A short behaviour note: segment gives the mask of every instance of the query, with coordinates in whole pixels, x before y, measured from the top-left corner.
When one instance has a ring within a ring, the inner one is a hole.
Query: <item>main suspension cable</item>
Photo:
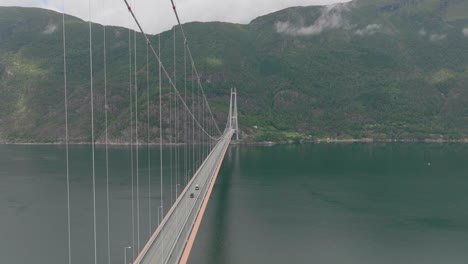
[[[199,87],[200,86],[203,97],[209,109],[208,109],[212,119],[215,121],[213,114],[210,107],[209,106],[206,95],[202,86],[200,77],[196,68],[192,54],[188,44],[188,41],[186,37],[185,32],[181,23],[180,20],[176,7],[174,3],[174,0],[170,0],[172,5],[172,7],[182,34],[184,41],[186,44],[189,57],[191,60],[194,67],[194,69],[197,79]],[[215,123],[216,127],[219,134],[222,134],[216,122]]]
[[[218,140],[222,138],[222,136],[218,137],[214,137],[207,132],[203,127],[200,122],[196,119],[193,113],[192,113],[175,85],[168,72],[162,63],[159,56],[158,55],[154,49],[149,39],[140,24],[133,11],[126,0],[124,0],[124,1],[127,6],[128,10],[134,19],[135,22],[140,30],[140,31],[148,42],[150,43],[150,47],[154,56],[158,61],[160,64],[161,62],[161,68],[163,72],[167,78],[169,82],[170,86],[172,86],[178,98],[180,99],[184,106],[189,112],[190,115],[194,120],[198,127],[199,126],[202,131],[210,137],[215,140]]]

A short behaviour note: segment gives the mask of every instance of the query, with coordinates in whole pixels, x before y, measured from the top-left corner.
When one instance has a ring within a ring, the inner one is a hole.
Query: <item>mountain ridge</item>
[[[322,138],[424,139],[445,140],[468,138],[468,15],[458,12],[468,5],[462,1],[417,0],[373,1],[360,0],[326,7],[292,7],[257,18],[245,25],[220,22],[193,22],[184,25],[205,88],[221,127],[226,115],[230,87],[237,87],[239,92],[239,119],[242,130],[256,141],[308,140]],[[13,12],[7,8],[0,9],[0,31],[0,138],[6,141],[46,142],[63,140],[63,78],[60,68],[61,30],[58,23],[60,14],[45,10],[23,9]],[[69,39],[70,91],[72,139],[78,142],[89,141],[89,94],[86,81],[89,71],[86,67],[86,25],[84,21],[67,16],[67,39]],[[113,142],[126,142],[129,133],[128,102],[124,73],[128,72],[128,45],[126,28],[107,27],[110,37],[109,43],[111,129]],[[162,33],[163,62],[171,69],[171,31]],[[92,25],[96,59],[102,57],[102,26]],[[102,136],[102,91],[97,90],[98,134]],[[144,43],[140,36],[138,47],[138,61],[145,62]],[[151,126],[152,137],[157,138],[160,132],[157,126]],[[139,77],[145,75],[144,64],[138,66]],[[182,72],[183,60],[177,59],[178,72]],[[144,119],[146,107],[143,102],[140,111]],[[102,59],[97,59],[96,69],[102,68]],[[152,115],[157,113],[156,104],[151,104]],[[96,79],[98,88],[102,85],[102,77]],[[176,50],[180,51],[184,48],[179,43]],[[153,87],[151,94],[156,97],[157,92]],[[178,75],[177,83],[185,81]],[[151,40],[156,44],[156,37],[151,35]],[[96,76],[102,76],[101,70],[97,70]],[[140,133],[142,140],[147,137]]]

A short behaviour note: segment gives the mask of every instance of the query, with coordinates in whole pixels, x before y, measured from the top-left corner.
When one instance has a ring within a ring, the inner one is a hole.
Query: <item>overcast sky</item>
[[[174,0],[182,23],[194,21],[222,21],[238,23],[247,23],[256,17],[293,6],[324,5],[340,2],[346,2],[350,0]],[[89,9],[88,1],[84,0],[0,0],[0,6],[15,6],[38,7],[60,11],[65,10],[65,13],[79,17],[85,20],[89,20],[90,14],[92,21],[108,25],[116,25],[135,28],[134,22],[131,20],[125,5],[124,0],[91,0],[91,15]],[[170,0],[128,0],[136,12],[138,18],[142,24],[143,28],[149,33],[157,33],[171,28],[176,22],[171,6]]]

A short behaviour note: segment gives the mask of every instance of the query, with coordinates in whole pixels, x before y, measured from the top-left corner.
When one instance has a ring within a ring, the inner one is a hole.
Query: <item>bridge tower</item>
[[[237,93],[236,88],[231,88],[230,102],[229,113],[229,117],[228,124],[229,128],[231,128],[235,130],[236,138],[236,140],[239,140],[239,133],[238,122],[237,103]]]

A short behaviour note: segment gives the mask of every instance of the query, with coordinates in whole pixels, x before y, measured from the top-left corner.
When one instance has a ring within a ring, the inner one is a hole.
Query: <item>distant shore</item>
[[[325,139],[303,140],[296,141],[292,140],[274,142],[274,141],[252,142],[254,141],[248,142],[236,142],[233,144],[246,145],[256,145],[269,146],[285,144],[306,144],[329,143],[468,143],[468,139],[448,140],[443,140],[425,139],[421,140],[417,139],[375,139],[366,138],[362,139]]]
[[[369,138],[355,139],[334,139],[328,138],[326,139],[298,140],[276,141],[233,141],[233,145],[236,145],[268,146],[290,144],[306,144],[329,143],[468,143],[468,139],[456,139],[452,140],[432,139],[376,139]],[[65,142],[27,142],[5,141],[0,141],[0,145],[65,145]],[[108,145],[113,146],[127,146],[132,144],[125,142],[109,142]],[[90,142],[70,142],[69,145],[90,145]],[[185,145],[182,143],[175,144],[173,143],[163,143],[164,146]],[[106,142],[96,142],[95,145],[104,146]],[[159,146],[159,143],[150,143],[149,146]],[[143,142],[137,145],[145,146],[148,144]]]

